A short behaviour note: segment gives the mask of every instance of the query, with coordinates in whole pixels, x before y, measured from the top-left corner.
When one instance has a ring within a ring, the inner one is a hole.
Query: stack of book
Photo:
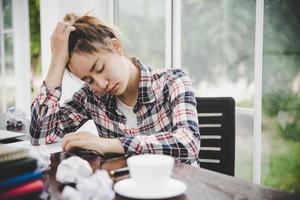
[[[37,169],[37,160],[29,156],[28,149],[24,148],[13,147],[5,144],[0,144],[0,199],[36,199],[44,189],[44,184],[42,178],[42,171]]]

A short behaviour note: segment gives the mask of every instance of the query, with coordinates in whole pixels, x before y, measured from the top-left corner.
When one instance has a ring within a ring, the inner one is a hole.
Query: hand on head
[[[65,65],[68,61],[69,57],[68,46],[68,42],[70,34],[70,32],[74,31],[75,29],[75,27],[65,22],[58,22],[55,29],[54,30],[51,37],[51,43],[52,57],[56,62],[62,64],[64,68],[65,66]]]

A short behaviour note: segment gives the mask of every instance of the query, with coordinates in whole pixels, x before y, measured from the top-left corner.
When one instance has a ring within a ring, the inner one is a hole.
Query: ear
[[[113,50],[115,50],[120,56],[124,54],[123,49],[122,43],[119,39],[113,38],[112,37],[111,43]]]

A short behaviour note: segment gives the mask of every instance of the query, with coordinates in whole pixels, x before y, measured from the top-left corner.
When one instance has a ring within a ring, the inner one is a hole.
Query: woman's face
[[[122,95],[126,89],[128,84],[129,78],[129,72],[127,58],[120,53],[115,50],[111,52],[102,50],[102,51],[96,53],[88,54],[83,54],[73,53],[69,62],[69,68],[72,74],[73,74],[83,81],[87,83],[93,91],[100,95],[107,94],[107,93],[115,95]]]

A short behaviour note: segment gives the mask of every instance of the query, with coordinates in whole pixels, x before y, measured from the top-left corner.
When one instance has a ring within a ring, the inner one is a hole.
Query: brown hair
[[[111,38],[115,38],[121,41],[120,35],[118,30],[113,26],[93,16],[87,14],[82,16],[78,16],[74,13],[66,14],[63,20],[76,28],[76,30],[71,32],[69,38],[69,45],[68,47],[69,55],[74,52],[81,53],[89,53],[98,52],[100,48],[106,50],[111,51],[110,42]]]

